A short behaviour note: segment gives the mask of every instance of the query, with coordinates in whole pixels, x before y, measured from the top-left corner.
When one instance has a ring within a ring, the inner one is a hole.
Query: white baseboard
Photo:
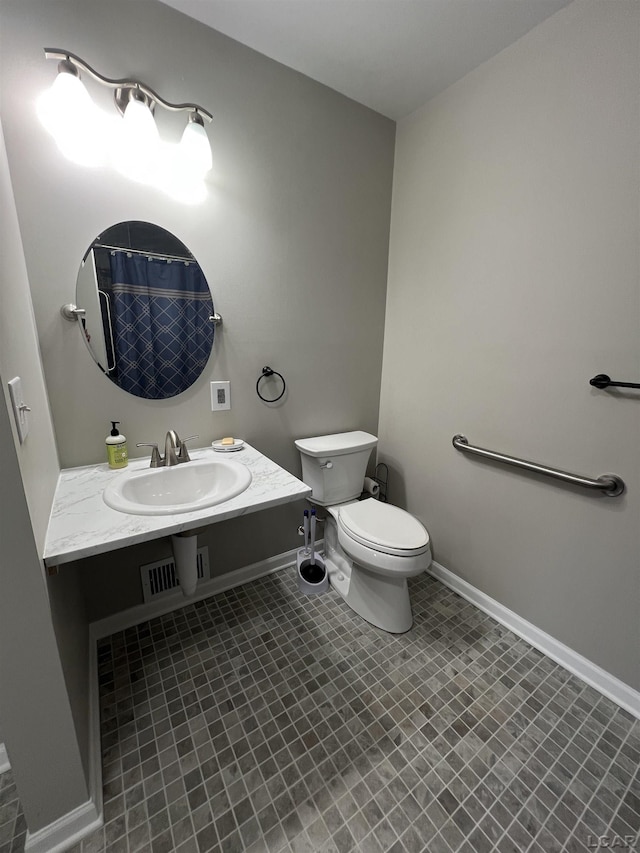
[[[11,767],[8,755],[5,747],[3,743],[0,743],[0,774],[8,771]]]
[[[25,853],[62,853],[76,844],[84,837],[102,826],[102,819],[98,813],[93,801],[89,800],[82,805],[34,833],[27,832],[25,847]]]
[[[184,607],[201,600],[294,565],[296,561],[297,548],[215,577],[210,580],[199,582],[194,595],[185,598],[178,588],[175,595],[164,597],[157,601],[138,605],[90,624],[90,640],[94,646],[96,640],[127,629],[141,623]],[[317,546],[319,550],[323,544],[321,540]]]
[[[25,853],[58,853],[67,847],[70,839],[69,828],[73,826],[71,818],[84,808],[91,808],[84,817],[89,824],[92,817],[95,823],[76,831],[79,837],[99,827],[102,821],[102,790],[98,680],[96,642],[102,638],[209,597],[295,565],[298,548],[199,583],[196,594],[187,598],[180,593],[175,596],[143,604],[90,624],[90,705],[92,746],[91,753],[91,769],[92,801],[34,836],[29,835]],[[536,627],[434,561],[429,573],[532,645],[632,714],[640,719],[640,694],[615,677]],[[48,834],[42,847],[37,843],[43,832],[63,823],[67,829],[64,846],[50,846],[54,836]]]
[[[103,825],[102,814],[102,788],[101,771],[98,770],[98,784],[95,791],[91,791],[91,799],[76,809],[64,815],[56,821],[32,834],[27,832],[25,843],[25,853],[61,853],[68,850],[82,839]],[[0,744],[0,774],[10,770],[10,763],[4,744]],[[97,795],[98,806],[95,804]],[[98,761],[100,756],[98,747]]]
[[[198,585],[196,594],[188,598],[181,595],[137,606],[90,624],[90,714],[91,736],[90,777],[91,799],[81,806],[33,834],[27,833],[24,853],[62,853],[102,825],[102,786],[98,682],[96,641],[101,638],[203,599],[289,567],[295,564],[297,549],[289,551],[214,578]],[[434,561],[429,573],[460,595],[633,715],[640,718],[640,693],[513,612]],[[0,743],[0,772],[9,769],[8,755]]]
[[[434,561],[428,572],[446,586],[470,602],[585,682],[634,716],[640,719],[640,693],[594,663],[519,616],[447,569]]]
[[[88,835],[103,826],[103,799],[101,755],[98,682],[96,644],[90,633],[89,650],[89,689],[90,693],[89,712],[90,739],[89,750],[89,794],[90,798],[87,802],[45,827],[32,834],[27,832],[25,844],[25,853],[64,853]],[[0,762],[2,748],[0,744]]]

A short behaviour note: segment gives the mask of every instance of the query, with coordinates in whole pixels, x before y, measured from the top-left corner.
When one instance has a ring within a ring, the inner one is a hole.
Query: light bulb
[[[200,116],[196,113],[192,115],[183,133],[180,144],[180,155],[186,167],[203,176],[212,168],[212,155],[208,137]]]
[[[105,150],[104,137],[99,112],[93,103],[85,87],[69,63],[62,62],[56,78],[50,89],[41,95],[37,103],[37,112],[42,123],[53,136],[59,148],[66,158],[82,165],[93,166],[98,165],[104,161]]]
[[[192,205],[201,203],[207,198],[207,192],[202,172],[193,168],[193,164],[185,161],[182,145],[178,144],[165,143],[161,147],[159,166],[155,185],[172,198],[180,203]]]
[[[125,109],[118,136],[114,144],[113,158],[115,167],[123,174],[137,182],[151,183],[155,178],[158,165],[159,134],[152,112],[144,101],[131,97]]]

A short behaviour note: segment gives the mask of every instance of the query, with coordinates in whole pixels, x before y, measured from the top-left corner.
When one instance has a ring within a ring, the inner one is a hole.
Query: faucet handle
[[[185,438],[180,441],[180,446],[179,451],[177,456],[178,462],[186,462],[190,461],[190,457],[186,446],[186,442],[192,440],[199,438],[198,434],[190,437]]]
[[[150,467],[153,468],[161,467],[164,463],[159,453],[158,449],[158,445],[155,443],[137,443],[135,447],[151,447],[153,448],[151,456]]]

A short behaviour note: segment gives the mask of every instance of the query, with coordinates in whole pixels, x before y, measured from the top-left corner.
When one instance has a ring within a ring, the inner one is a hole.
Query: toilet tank
[[[302,466],[302,479],[312,490],[311,500],[321,505],[332,505],[351,500],[360,496],[371,451],[376,445],[378,440],[376,436],[362,431],[352,431],[343,433],[296,440],[295,444],[301,454]]]

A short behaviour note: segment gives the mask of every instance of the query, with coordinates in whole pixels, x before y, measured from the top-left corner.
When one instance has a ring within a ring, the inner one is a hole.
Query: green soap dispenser
[[[105,441],[107,448],[108,465],[112,469],[120,469],[128,466],[128,455],[126,437],[120,433],[117,427],[120,422],[112,422],[112,429]]]

